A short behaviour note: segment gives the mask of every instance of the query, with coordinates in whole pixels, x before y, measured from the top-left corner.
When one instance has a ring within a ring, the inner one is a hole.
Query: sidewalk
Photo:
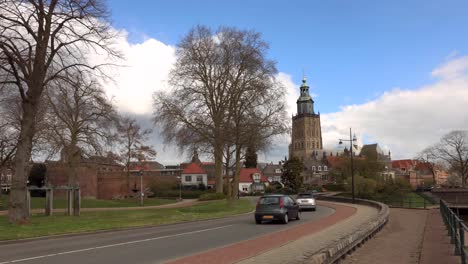
[[[196,204],[199,203],[196,199],[185,199],[179,202],[161,205],[150,206],[136,207],[121,207],[99,208],[81,208],[81,212],[85,212],[108,211],[112,211],[135,210],[154,209],[171,208],[188,207]],[[40,213],[44,213],[45,209],[32,209],[31,212],[33,214]],[[60,208],[62,209],[55,209],[54,208],[53,213],[62,213],[67,212],[67,209]],[[9,214],[7,210],[2,210],[4,211],[0,211],[0,216]]]
[[[461,260],[459,256],[455,256],[454,253],[455,245],[450,243],[450,239],[447,234],[447,230],[444,224],[439,209],[433,209],[429,211],[427,218],[420,260],[419,264],[428,264],[451,263],[455,264],[457,263],[461,263]]]
[[[443,223],[438,209],[425,210],[419,209],[410,209],[392,208],[390,211],[390,219],[388,224],[376,236],[343,260],[342,264],[372,264],[376,263],[383,264],[392,264],[396,263],[403,264],[425,264],[460,263],[460,258],[453,255],[454,245],[450,244],[445,227]]]

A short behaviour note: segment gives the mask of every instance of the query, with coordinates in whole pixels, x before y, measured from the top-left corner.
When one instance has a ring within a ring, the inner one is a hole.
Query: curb
[[[374,219],[367,223],[360,226],[357,231],[349,235],[342,237],[336,242],[335,242],[312,255],[307,259],[307,263],[316,264],[320,264],[339,263],[341,259],[345,259],[346,255],[350,254],[358,247],[370,239],[382,229],[388,221],[389,217],[389,207],[384,204],[370,200],[356,199],[356,203],[362,205],[371,206],[379,209],[379,213]],[[320,200],[343,203],[350,203],[352,202],[350,198],[338,197],[323,196],[317,198]]]

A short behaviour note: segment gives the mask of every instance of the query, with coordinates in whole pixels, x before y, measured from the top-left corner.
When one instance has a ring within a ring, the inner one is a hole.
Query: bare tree
[[[97,154],[102,155],[103,146],[108,142],[114,139],[114,134],[110,132],[116,120],[116,115],[112,105],[105,95],[100,85],[96,80],[85,74],[78,72],[64,78],[55,80],[50,82],[45,94],[46,94],[49,112],[46,119],[48,124],[49,130],[48,136],[50,140],[51,148],[61,152],[63,160],[68,164],[68,184],[71,186],[79,186],[76,169],[82,157]]]
[[[465,131],[453,131],[449,133],[442,137],[439,143],[435,145],[435,154],[439,159],[443,161],[450,166],[450,170],[458,175],[461,179],[462,187],[465,187],[468,176],[468,131],[464,130]]]
[[[21,99],[22,115],[15,160],[15,173],[12,184],[9,207],[9,222],[27,222],[29,218],[26,202],[27,165],[30,159],[32,147],[32,141],[36,130],[35,121],[43,92],[50,82],[69,70],[78,69],[96,72],[100,65],[94,65],[85,59],[92,52],[102,52],[112,57],[120,56],[111,46],[114,36],[107,22],[108,14],[106,7],[100,0],[7,0],[0,0],[0,84],[13,84],[16,88]]]
[[[148,145],[144,145],[144,141],[148,140],[149,135],[152,133],[152,129],[142,129],[141,127],[134,118],[126,117],[121,118],[118,128],[119,139],[121,146],[120,155],[121,153],[121,159],[124,161],[126,173],[126,177],[127,193],[131,194],[130,193],[130,166],[132,161],[139,160],[137,161],[148,159],[156,156],[156,152],[153,147]]]
[[[439,166],[437,165],[438,161],[437,152],[436,148],[432,146],[433,147],[428,147],[426,148],[417,155],[416,159],[423,163],[431,173],[433,177],[433,184],[437,184],[436,179],[437,170]]]

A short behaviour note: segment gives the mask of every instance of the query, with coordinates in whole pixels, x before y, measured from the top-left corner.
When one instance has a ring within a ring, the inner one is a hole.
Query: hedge
[[[217,200],[225,199],[226,197],[227,196],[223,193],[205,193],[201,195],[200,195],[199,199],[200,201]]]

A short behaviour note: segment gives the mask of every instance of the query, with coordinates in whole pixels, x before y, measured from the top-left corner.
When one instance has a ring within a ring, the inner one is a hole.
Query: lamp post
[[[177,176],[177,178],[179,181],[179,201],[182,201],[181,193],[182,179],[181,181],[182,177],[183,176]]]
[[[143,185],[143,170],[141,170],[139,171],[140,177],[140,206],[143,206],[144,204],[143,200],[144,196]]]
[[[349,140],[345,139],[339,139],[339,143],[340,145],[343,144],[343,141],[349,141],[350,143],[351,159],[351,174],[352,180],[351,184],[352,186],[352,202],[354,205],[355,201],[355,190],[354,173],[353,154],[353,142],[356,142],[357,140],[355,136],[352,136],[352,132],[350,127],[350,129]]]

